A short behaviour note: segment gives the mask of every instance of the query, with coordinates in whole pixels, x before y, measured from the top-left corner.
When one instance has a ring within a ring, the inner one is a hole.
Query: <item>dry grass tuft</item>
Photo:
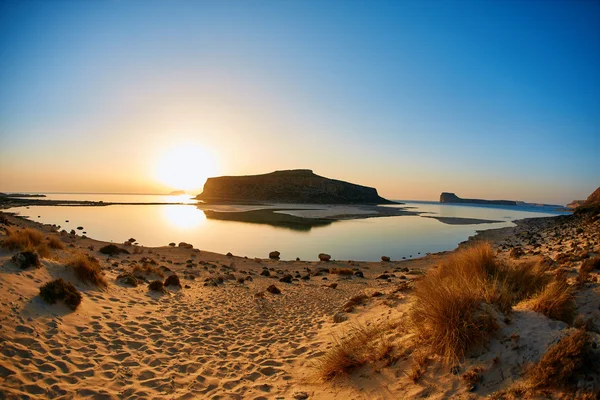
[[[592,272],[596,269],[600,269],[600,257],[595,257],[593,258],[589,258],[584,261],[580,267],[577,279],[577,284],[582,285],[590,279]]]
[[[459,250],[451,256],[436,270],[430,272],[416,284],[414,293],[416,300],[411,311],[411,319],[418,336],[432,353],[439,354],[445,362],[449,364],[463,358],[471,348],[483,344],[498,327],[491,308],[484,303],[506,301],[496,290],[496,281],[488,282],[489,277],[497,268],[491,246],[485,242],[469,248]]]
[[[409,371],[406,375],[412,382],[416,383],[425,373],[429,362],[429,358],[426,352],[422,348],[415,351],[412,357],[412,364]]]
[[[42,258],[47,258],[51,256],[51,249],[63,249],[64,247],[61,241],[57,237],[53,236],[49,237],[48,243],[44,242],[44,237],[41,231],[31,228],[17,229],[9,227],[7,230],[7,238],[2,243],[3,246],[12,250],[29,251],[36,251]]]
[[[589,334],[583,330],[578,330],[563,338],[549,349],[539,362],[528,372],[528,379],[533,388],[560,388],[575,383],[574,379],[576,375],[586,370],[591,357],[591,340]]]
[[[315,365],[318,375],[323,381],[327,381],[339,376],[347,375],[355,369],[367,364],[375,363],[388,357],[393,347],[385,335],[387,327],[375,324],[368,326],[356,324],[341,338],[335,338],[333,345],[317,362]]]
[[[60,239],[56,236],[50,236],[48,240],[48,246],[52,249],[59,250],[64,249],[64,245]]]
[[[43,258],[48,258],[51,256],[51,252],[50,247],[45,243],[43,243],[38,246],[37,247],[37,251],[39,255]]]
[[[572,289],[564,279],[559,279],[552,282],[529,302],[529,306],[532,310],[543,314],[552,319],[559,320],[567,323],[572,324],[576,315],[576,305]]]
[[[6,227],[7,237],[2,243],[3,246],[13,250],[18,250],[22,251],[35,249],[42,243],[43,235],[40,231],[31,228],[17,229],[10,227]]]
[[[369,298],[370,297],[363,293],[361,293],[349,299],[342,307],[344,312],[352,312],[356,306],[360,305],[364,305],[368,300]]]
[[[478,383],[481,379],[482,378],[481,373],[484,369],[480,367],[474,367],[465,372],[461,377],[463,381],[467,386],[470,389],[474,387],[474,385]]]
[[[583,263],[579,271],[583,270],[585,272],[590,273],[596,269],[600,269],[600,256],[596,256],[596,257],[586,259]]]
[[[104,277],[100,266],[98,260],[94,258],[81,253],[77,253],[67,263],[68,267],[72,268],[78,279],[85,283],[88,282],[99,287],[106,287],[107,283]]]
[[[548,284],[553,277],[547,273],[550,267],[541,262],[529,262],[505,264],[498,261],[490,244],[486,242],[479,242],[469,247],[458,250],[443,261],[439,268],[428,273],[415,286],[415,300],[411,313],[411,318],[417,334],[432,353],[439,354],[446,363],[452,363],[460,360],[473,348],[484,344],[498,327],[497,321],[501,316],[498,312],[508,314],[512,312],[512,306],[523,299],[530,297]]]
[[[353,270],[349,268],[330,268],[329,271],[330,274],[347,275],[353,275]]]

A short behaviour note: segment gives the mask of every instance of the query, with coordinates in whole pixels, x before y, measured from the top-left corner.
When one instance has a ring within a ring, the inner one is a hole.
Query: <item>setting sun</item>
[[[205,148],[194,144],[183,144],[166,150],[162,157],[158,159],[155,168],[155,176],[158,181],[174,189],[188,190],[201,188],[208,177],[214,176],[218,174],[218,169],[216,160],[212,153]]]

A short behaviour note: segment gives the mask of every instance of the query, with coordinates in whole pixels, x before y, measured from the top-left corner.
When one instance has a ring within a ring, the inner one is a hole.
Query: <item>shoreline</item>
[[[405,207],[395,208],[376,205],[344,204],[280,204],[276,203],[268,204],[263,203],[215,204],[199,203],[131,202],[113,202],[78,200],[54,200],[30,198],[20,199],[5,197],[0,199],[0,210],[8,210],[12,208],[37,206],[54,207],[101,207],[115,205],[140,206],[162,206],[166,205],[193,206],[204,212],[207,218],[261,224],[284,227],[300,230],[308,230],[312,227],[325,226],[338,221],[400,216],[416,216],[435,219],[442,223],[450,225],[470,225],[494,223],[502,223],[507,221],[457,217],[446,217],[431,215],[422,215],[429,213],[409,210],[415,207]],[[243,207],[254,207],[248,211]],[[295,216],[294,212],[301,214]]]

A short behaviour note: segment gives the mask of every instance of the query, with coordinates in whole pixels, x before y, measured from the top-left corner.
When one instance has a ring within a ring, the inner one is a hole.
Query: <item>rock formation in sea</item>
[[[292,203],[329,204],[388,204],[392,202],[379,196],[376,189],[316,175],[312,170],[304,169],[297,170],[284,170],[260,175],[238,176],[228,176],[209,178],[206,182],[202,193],[195,198],[208,202],[269,202]]]
[[[518,203],[517,201],[507,200],[494,200],[472,199],[464,199],[457,196],[454,193],[444,192],[440,195],[440,203],[464,203],[477,204],[500,205],[517,205]]]

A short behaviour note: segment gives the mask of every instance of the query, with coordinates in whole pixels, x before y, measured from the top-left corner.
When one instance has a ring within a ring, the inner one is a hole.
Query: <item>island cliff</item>
[[[385,204],[394,203],[379,196],[375,188],[368,187],[323,177],[314,174],[312,170],[301,169],[278,171],[261,175],[216,177],[207,179],[201,194],[197,195],[195,199],[211,202],[245,202],[249,201],[258,202],[301,203],[320,204]]]
[[[457,196],[453,193],[443,192],[440,196],[440,203],[464,203],[477,204],[500,205],[515,205],[519,204],[515,201],[507,200],[493,200],[471,199],[464,199]]]

